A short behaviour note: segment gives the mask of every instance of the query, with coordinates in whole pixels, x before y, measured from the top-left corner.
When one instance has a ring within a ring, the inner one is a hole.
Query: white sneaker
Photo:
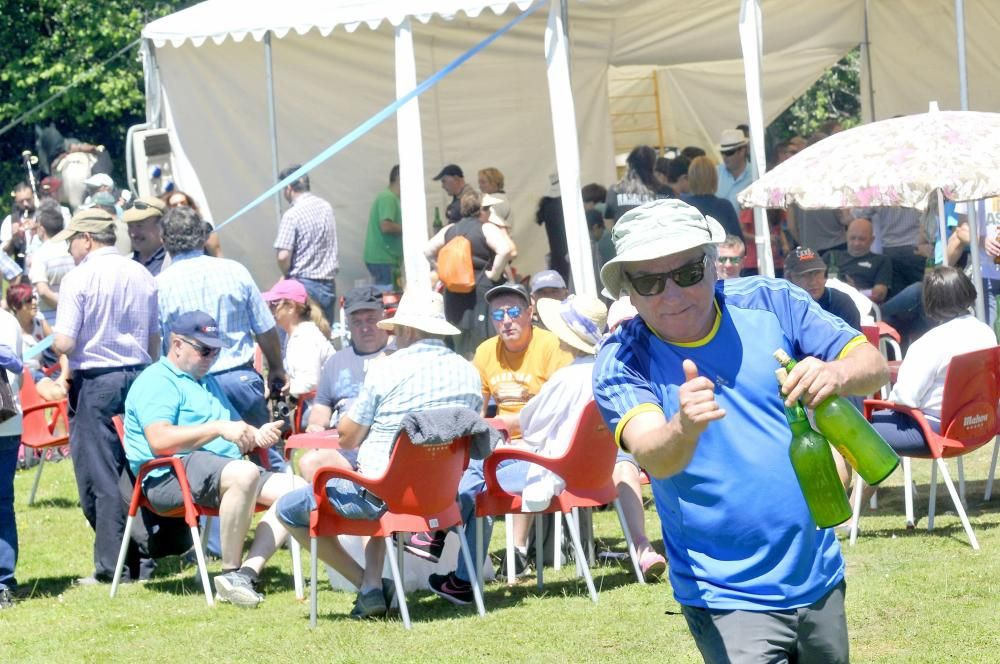
[[[228,602],[243,608],[256,608],[265,597],[254,589],[252,582],[248,577],[238,571],[233,571],[214,577],[216,600],[223,602]]]

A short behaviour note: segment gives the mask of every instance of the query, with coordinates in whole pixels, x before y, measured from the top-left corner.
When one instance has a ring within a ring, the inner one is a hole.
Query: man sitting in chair
[[[125,405],[125,448],[131,470],[137,474],[143,463],[169,454],[182,458],[195,504],[219,510],[223,573],[213,579],[218,599],[249,608],[257,606],[264,597],[254,587],[263,566],[288,535],[276,518],[274,503],[282,494],[305,483],[300,478],[272,473],[241,457],[260,448],[269,448],[280,439],[281,422],[272,422],[256,428],[242,421],[209,369],[225,344],[216,321],[205,312],[195,311],[180,315],[172,322],[167,354],[140,374],[128,394]],[[184,505],[178,478],[168,467],[151,471],[144,480],[143,492],[155,511],[166,514]],[[270,506],[259,524],[247,558],[242,560],[243,547],[257,503]]]
[[[393,443],[406,415],[432,409],[462,407],[478,412],[482,409],[481,379],[472,364],[445,346],[443,336],[459,334],[459,330],[445,320],[442,295],[428,291],[408,291],[402,296],[395,316],[377,322],[378,327],[395,335],[397,350],[391,355],[378,360],[367,373],[360,392],[348,411],[338,422],[339,446],[345,451],[358,449],[357,462],[360,474],[376,477],[382,475],[387,468]],[[392,584],[382,579],[385,550],[384,539],[371,537],[365,547],[364,569],[344,550],[336,537],[318,539],[318,557],[360,589],[350,617],[357,619],[385,616],[391,600]],[[345,518],[370,520],[378,518],[386,511],[382,500],[347,479],[331,479],[325,487],[331,505]],[[278,503],[278,516],[295,539],[305,546],[309,544],[310,513],[315,507],[312,487],[306,486],[284,495]],[[352,465],[342,457],[332,464],[349,469]]]

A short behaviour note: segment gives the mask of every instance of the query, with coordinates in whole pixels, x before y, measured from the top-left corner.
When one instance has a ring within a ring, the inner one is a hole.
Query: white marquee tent
[[[547,243],[533,216],[537,199],[546,188],[548,173],[559,171],[565,192],[569,183],[614,181],[612,124],[608,109],[608,73],[624,67],[659,67],[666,92],[665,112],[671,142],[708,144],[722,129],[754,118],[748,111],[739,28],[741,4],[735,0],[676,3],[659,0],[563,0],[552,0],[403,109],[395,121],[384,122],[312,172],[313,190],[333,203],[338,220],[341,292],[366,275],[361,255],[369,205],[394,163],[402,164],[405,243],[420,248],[429,216],[448,199],[431,178],[444,163],[459,163],[474,184],[476,170],[493,165],[504,171],[514,210],[514,236],[520,250],[519,269],[530,272],[542,266]],[[274,184],[274,167],[304,162],[531,6],[529,1],[469,0],[286,0],[281,3],[210,0],[153,22],[144,29],[149,121],[173,129],[179,151],[177,184],[206,202],[217,224]],[[868,11],[863,0],[762,0],[763,50],[761,89],[764,122],[774,117],[840,56],[870,36],[871,66],[876,116],[926,109],[927,99],[938,98],[944,107],[958,107],[952,0],[871,0]],[[271,247],[277,223],[275,204],[265,202],[221,230],[225,253],[247,264],[264,286],[278,276]],[[966,5],[972,109],[997,110],[999,92],[974,86],[997,64],[985,41],[1000,14],[987,0],[970,0]],[[590,290],[585,235],[571,231],[571,258],[580,288]],[[568,228],[582,228],[582,210],[575,199],[566,204]],[[568,15],[569,50],[563,42],[562,16]],[[419,257],[407,256],[407,270],[413,276]],[[273,94],[268,94],[268,60],[273,74]],[[913,39],[934,47],[915,49]]]

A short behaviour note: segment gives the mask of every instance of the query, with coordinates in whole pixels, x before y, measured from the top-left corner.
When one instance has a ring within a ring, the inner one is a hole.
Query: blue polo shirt
[[[241,419],[214,377],[209,375],[199,381],[189,374],[183,372],[162,356],[159,361],[145,369],[134,382],[128,393],[125,404],[125,452],[133,473],[137,473],[142,464],[156,458],[145,437],[144,429],[152,423],[165,422],[179,426],[192,426],[220,420],[232,421]],[[218,436],[198,449],[234,459],[240,459],[243,455],[234,443]],[[151,471],[149,478],[164,474],[168,469],[164,468]],[[190,452],[181,452],[173,456],[184,456]]]
[[[865,340],[840,319],[821,310],[808,293],[782,280],[754,277],[717,282],[715,298],[719,313],[712,331],[702,340],[682,345],[663,341],[638,317],[623,325],[600,350],[593,375],[595,400],[618,441],[624,424],[637,413],[660,409],[669,420],[678,410],[678,387],[684,382],[682,360],[692,359],[701,374],[715,382],[716,399],[727,415],[709,425],[699,439],[692,461],[682,472],[665,479],[650,480],[670,562],[670,580],[678,603],[721,610],[781,610],[806,606],[818,600],[843,578],[844,565],[833,530],[816,530],[787,455],[791,438],[774,374],[778,366],[771,353],[780,347],[797,359],[809,355],[831,361]]]

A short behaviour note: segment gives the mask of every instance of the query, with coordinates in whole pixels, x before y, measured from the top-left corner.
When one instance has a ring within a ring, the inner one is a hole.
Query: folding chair
[[[346,469],[326,467],[317,470],[313,480],[314,497],[317,507],[311,512],[309,532],[311,541],[311,583],[310,626],[316,627],[318,606],[317,588],[318,578],[317,538],[337,536],[343,534],[384,538],[401,614],[406,629],[411,629],[411,625],[403,584],[403,557],[402,534],[435,531],[455,527],[458,531],[462,557],[471,578],[474,573],[472,558],[465,541],[461,515],[456,499],[459,482],[469,460],[469,437],[462,437],[442,445],[414,445],[404,430],[397,435],[386,471],[381,477],[373,478]],[[330,504],[325,491],[327,482],[335,478],[348,479],[382,499],[388,510],[377,520],[344,519]],[[479,615],[486,615],[480,585],[473,584],[474,596]],[[393,543],[393,534],[397,536],[396,547]]]
[[[134,520],[140,508],[144,507],[155,513],[165,517],[183,518],[190,529],[201,581],[207,604],[214,607],[214,601],[209,583],[205,553],[205,545],[211,517],[219,516],[218,510],[196,504],[191,496],[189,484],[181,458],[172,456],[157,458],[143,464],[140,468],[135,481],[115,573],[110,592],[111,598],[115,598],[124,566]],[[149,503],[142,491],[143,479],[153,470],[164,467],[172,469],[177,477],[182,494],[183,505],[175,510],[166,513],[155,510]],[[298,599],[302,599],[301,563],[293,557],[293,574]],[[120,416],[114,416],[113,421],[117,432],[123,444],[125,434],[123,421]],[[255,507],[255,513],[266,511],[268,507],[258,503]],[[199,520],[203,516],[207,518],[205,526],[199,534]]]
[[[582,543],[579,526],[579,509],[598,507],[609,503],[613,504],[623,531],[635,574],[640,584],[645,584],[634,543],[618,499],[618,493],[612,478],[617,450],[613,437],[599,413],[596,405],[592,400],[583,410],[573,435],[564,453],[558,457],[547,457],[518,448],[497,448],[484,462],[486,489],[476,498],[477,540],[481,554],[485,558],[482,519],[486,517],[523,513],[521,496],[507,493],[501,487],[496,477],[497,466],[502,462],[510,459],[530,462],[544,467],[560,476],[565,482],[565,489],[553,498],[545,510],[535,513],[536,536],[540,534],[540,513],[561,513],[566,520],[573,541],[578,571],[584,576],[592,602],[597,602],[597,594]],[[540,545],[536,550],[536,576],[539,589],[543,587],[543,557]],[[508,537],[507,565],[512,566],[514,557],[512,538]],[[477,578],[482,586],[482,568],[484,560],[479,560]]]
[[[46,457],[45,450],[67,445],[69,441],[69,425],[67,400],[53,401],[44,401],[38,393],[30,370],[26,368],[23,372],[21,389],[19,394],[23,413],[23,430],[20,441],[27,448],[41,452],[28,501],[29,506],[33,505]],[[63,433],[55,433],[60,428]]]
[[[964,455],[974,451],[991,441],[998,433],[997,407],[1000,402],[1000,346],[954,356],[946,373],[942,403],[940,435],[932,430],[921,410],[884,400],[864,400],[865,417],[870,420],[874,411],[888,409],[908,415],[918,424],[927,443],[928,454],[913,456],[933,460],[928,513],[928,531],[933,529],[936,494],[937,472],[940,468],[946,486],[973,549],[979,550],[978,543],[961,500],[951,480],[945,459]],[[860,511],[860,497],[855,500],[853,524],[857,523]]]

